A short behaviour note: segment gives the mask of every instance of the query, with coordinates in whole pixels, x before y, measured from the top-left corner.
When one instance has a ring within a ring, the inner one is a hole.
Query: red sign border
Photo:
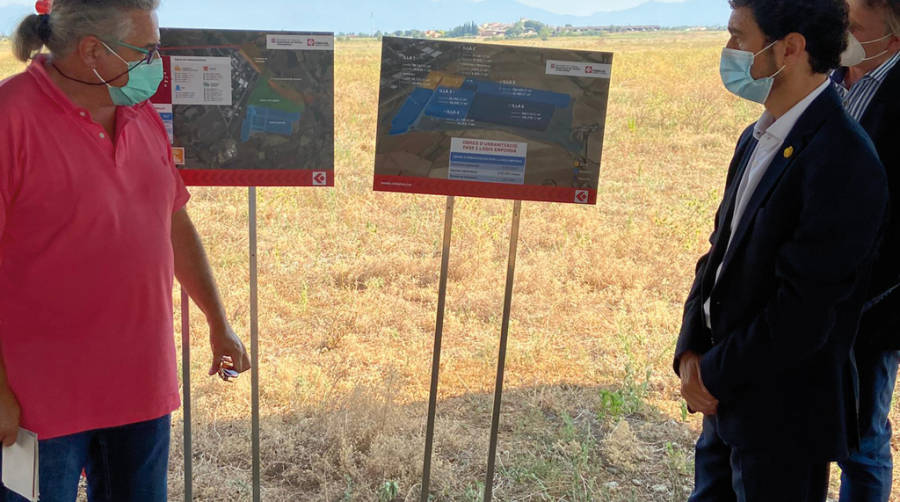
[[[270,187],[312,187],[319,188],[334,187],[335,179],[334,170],[309,170],[305,169],[293,170],[228,170],[198,169],[178,169],[186,185],[191,186],[210,186],[233,187],[261,186]],[[313,176],[317,173],[323,173],[327,177],[323,184],[314,183]]]
[[[387,192],[456,196],[546,202],[565,203],[583,205],[597,205],[597,191],[589,188],[579,188],[491,183],[404,176],[374,175],[374,191]],[[578,202],[575,197],[581,192],[588,192],[588,200],[584,202]]]

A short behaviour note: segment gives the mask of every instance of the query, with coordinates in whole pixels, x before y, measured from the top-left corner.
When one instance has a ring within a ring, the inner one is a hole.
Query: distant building
[[[506,33],[513,25],[495,22],[493,23],[487,23],[479,26],[479,37],[494,37],[505,36]]]

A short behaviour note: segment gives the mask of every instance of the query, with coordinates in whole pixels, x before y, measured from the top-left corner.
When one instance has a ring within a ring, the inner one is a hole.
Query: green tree
[[[447,32],[446,36],[453,38],[475,36],[479,35],[479,28],[477,24],[473,21],[454,28]]]

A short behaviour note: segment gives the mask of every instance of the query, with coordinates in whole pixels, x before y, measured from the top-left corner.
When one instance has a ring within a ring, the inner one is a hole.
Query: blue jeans
[[[729,447],[718,434],[718,426],[716,417],[704,417],[703,430],[696,446],[695,471],[695,487],[688,502],[824,502],[827,496],[828,462],[809,462],[787,452],[773,451],[744,451]]]
[[[891,441],[892,429],[889,416],[894,388],[900,360],[900,351],[882,351],[873,353],[862,353],[857,355],[860,391],[860,424],[861,434],[860,451],[855,453],[848,459],[838,463],[842,469],[840,502],[887,502],[890,497],[892,482],[892,474]]]
[[[114,428],[95,430],[39,442],[40,502],[75,502],[80,478],[83,470],[87,476],[89,502],[165,502],[167,498],[167,474],[170,432],[170,415],[158,419]],[[0,502],[25,502],[23,498],[0,486]]]

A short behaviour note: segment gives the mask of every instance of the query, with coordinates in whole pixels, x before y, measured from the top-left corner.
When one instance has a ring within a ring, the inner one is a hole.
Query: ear
[[[800,65],[804,65],[809,66],[809,61],[806,49],[807,46],[805,37],[799,33],[793,32],[786,35],[782,41],[784,49],[784,57],[781,65],[794,67]]]
[[[107,55],[108,51],[101,41],[96,36],[86,36],[79,41],[77,49],[77,53],[82,60],[88,67],[93,68],[97,66],[100,59]]]

